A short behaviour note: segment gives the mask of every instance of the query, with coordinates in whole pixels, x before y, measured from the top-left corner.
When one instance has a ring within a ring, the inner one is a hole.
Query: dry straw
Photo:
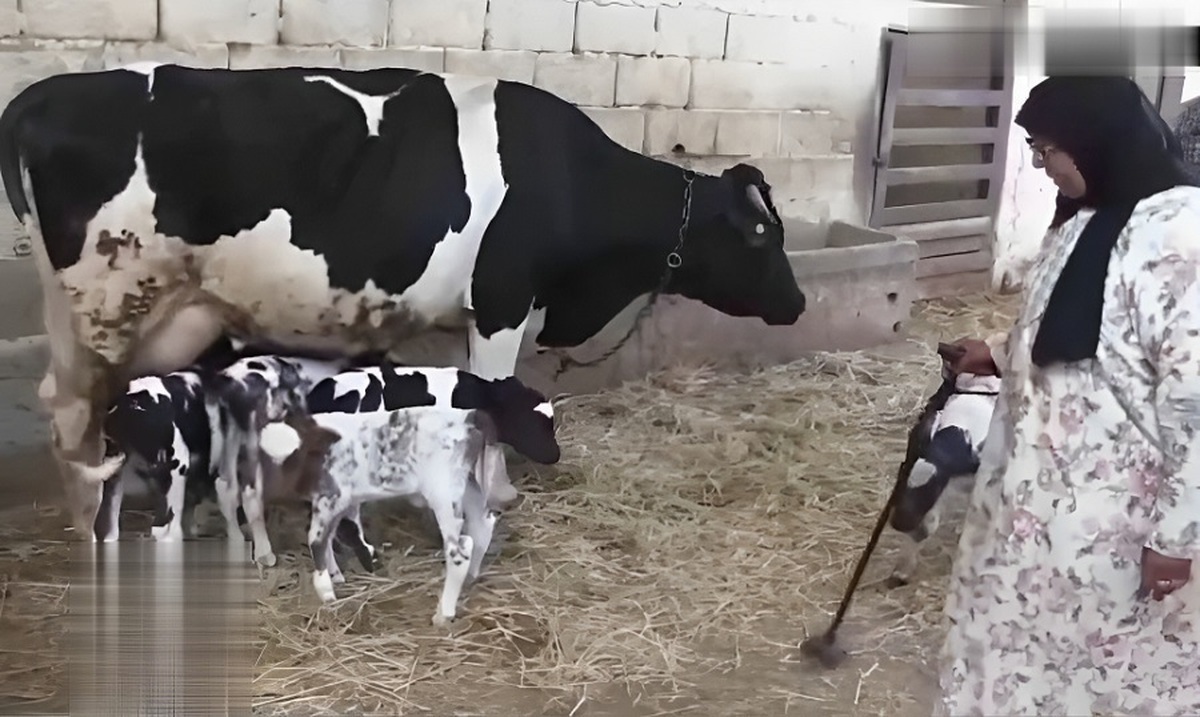
[[[468,588],[452,633],[430,625],[443,577],[440,543],[431,520],[402,505],[376,504],[363,510],[369,538],[384,549],[385,568],[379,576],[365,575],[355,561],[343,562],[348,579],[332,606],[319,607],[312,592],[302,511],[274,511],[272,527],[281,562],[265,572],[261,610],[263,625],[254,689],[257,712],[274,714],[599,715],[705,714],[898,715],[928,713],[928,670],[921,666],[936,645],[942,588],[953,532],[934,541],[914,585],[888,592],[879,585],[891,568],[897,536],[886,534],[842,633],[854,659],[836,673],[816,672],[799,660],[795,646],[811,631],[823,630],[887,492],[909,423],[939,379],[935,341],[985,335],[1012,322],[1014,299],[971,298],[922,304],[912,321],[913,341],[873,352],[823,354],[746,376],[681,367],[603,394],[567,398],[556,407],[564,458],[553,468],[510,461],[514,480],[527,496],[519,510],[503,519],[481,582]],[[47,556],[29,556],[10,540],[0,563],[0,627],[29,637],[0,655],[5,694],[35,697],[63,688],[61,671],[48,667],[56,631],[43,616],[62,612],[62,584],[30,569]]]
[[[914,342],[882,351],[826,354],[745,376],[723,374],[702,368],[676,368],[614,391],[566,399],[556,407],[564,459],[552,468],[511,462],[515,478],[527,497],[520,510],[504,519],[503,547],[478,584],[469,588],[453,636],[429,624],[443,576],[433,523],[395,506],[377,506],[365,518],[374,541],[387,541],[385,575],[367,577],[352,563],[338,602],[318,610],[308,582],[308,555],[296,549],[274,572],[277,586],[263,603],[267,631],[257,691],[263,704],[305,706],[317,711],[354,708],[394,713],[464,709],[470,714],[535,714],[552,702],[551,714],[597,714],[586,708],[607,701],[615,714],[664,714],[722,700],[719,711],[779,709],[814,715],[823,703],[837,715],[854,703],[866,714],[914,703],[911,680],[895,677],[890,688],[869,688],[894,662],[925,658],[936,635],[947,544],[914,586],[882,594],[878,585],[893,560],[886,540],[847,624],[847,644],[862,646],[862,673],[814,675],[791,663],[798,639],[823,627],[890,485],[909,423],[939,380],[935,341],[989,333],[1011,321],[1013,301],[977,298],[924,305],[914,320]],[[285,544],[301,546],[302,524],[295,523]]]

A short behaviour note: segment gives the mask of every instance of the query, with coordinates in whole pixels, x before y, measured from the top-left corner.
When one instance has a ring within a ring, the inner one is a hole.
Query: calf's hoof
[[[178,542],[183,539],[182,530],[174,530],[168,525],[166,526],[152,526],[150,532],[155,541],[162,542]]]
[[[910,578],[894,574],[885,581],[885,587],[889,590],[909,585]]]
[[[432,618],[432,624],[437,627],[445,627],[451,625],[455,619],[455,615],[444,615],[438,611]]]
[[[277,562],[276,555],[272,552],[261,554],[255,556],[255,561],[261,566],[270,568],[275,566]]]
[[[313,586],[320,600],[324,603],[328,603],[336,599],[336,594],[333,585],[333,581],[328,571],[315,572],[313,576]]]

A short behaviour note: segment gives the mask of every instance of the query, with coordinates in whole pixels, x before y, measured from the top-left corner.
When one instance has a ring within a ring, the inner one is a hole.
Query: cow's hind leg
[[[102,542],[113,542],[119,540],[119,521],[125,486],[123,471],[119,471],[112,478],[104,482],[102,486],[102,494],[101,505],[95,523],[95,537]]]
[[[56,379],[53,367],[39,387],[39,394],[51,415],[50,426],[52,454],[63,481],[64,494],[77,540],[96,541],[95,521],[103,499],[103,484],[121,469],[125,460],[124,454],[104,457],[104,440],[100,428],[103,411],[97,410],[91,400],[77,397],[81,392]],[[106,393],[101,386],[97,385],[92,390]]]
[[[433,511],[443,538],[443,545],[445,561],[445,581],[439,602],[439,606],[432,619],[433,625],[444,626],[456,618],[457,604],[469,571],[473,547],[472,537],[463,533],[464,520],[462,506],[449,501],[431,500],[430,507]]]

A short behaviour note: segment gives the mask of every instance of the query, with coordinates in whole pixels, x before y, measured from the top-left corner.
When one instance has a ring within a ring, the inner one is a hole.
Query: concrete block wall
[[[436,71],[477,74],[536,84],[579,104],[614,140],[639,151],[707,171],[717,171],[743,160],[764,168],[783,214],[799,218],[862,221],[866,201],[855,197],[853,153],[867,140],[862,121],[872,112],[881,27],[905,19],[907,0],[571,0],[0,0],[0,104],[40,77],[67,71],[96,70],[147,59],[210,67],[248,68],[297,64],[358,69],[398,65]],[[16,224],[7,208],[0,208],[0,258],[18,255]]]

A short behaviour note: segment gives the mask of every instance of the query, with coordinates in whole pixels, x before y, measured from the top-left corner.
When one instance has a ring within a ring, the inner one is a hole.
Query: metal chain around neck
[[[693,183],[696,175],[692,169],[685,169],[683,174],[685,183],[682,217],[676,245],[667,255],[665,269],[659,284],[652,292],[647,302],[635,316],[632,325],[621,339],[597,358],[581,362],[568,355],[565,350],[558,352],[559,364],[554,377],[556,381],[569,368],[583,368],[597,365],[607,360],[622,348],[640,329],[643,321],[648,317],[662,292],[666,290],[674,271],[682,265],[681,250],[685,241],[690,222]]]

